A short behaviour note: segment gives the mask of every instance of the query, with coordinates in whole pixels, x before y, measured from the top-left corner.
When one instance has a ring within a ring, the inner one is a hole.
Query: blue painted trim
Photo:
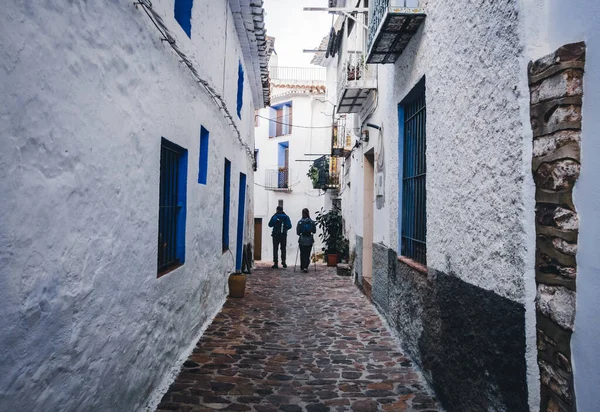
[[[174,5],[174,16],[176,20],[189,38],[191,38],[191,20],[193,4],[193,0],[175,0]]]
[[[289,142],[287,141],[285,142],[279,142],[278,147],[278,167],[284,167],[285,165],[285,149],[289,147]]]
[[[237,236],[236,249],[236,271],[241,271],[243,251],[243,239],[244,231],[245,213],[246,191],[246,176],[244,173],[240,173],[239,185],[238,208]]]
[[[206,185],[207,181],[208,166],[209,148],[209,134],[208,130],[201,126],[200,140],[199,157],[198,183]]]
[[[223,216],[222,239],[222,246],[223,250],[229,250],[229,229],[230,207],[230,196],[231,174],[231,162],[227,159],[225,159],[224,168],[224,197]]]
[[[177,200],[179,208],[177,223],[177,239],[176,256],[182,264],[185,262],[186,227],[187,201],[187,190],[188,158],[188,152],[185,148],[179,160],[178,177],[178,189]]]
[[[244,81],[244,71],[241,62],[239,62],[238,70],[237,101],[237,112],[238,118],[242,119],[241,118],[241,112],[243,104]]]
[[[402,243],[402,225],[403,217],[402,219],[403,209],[403,173],[404,151],[404,108],[401,102],[398,106],[398,160],[399,162],[398,173],[398,236],[397,253],[400,254]]]

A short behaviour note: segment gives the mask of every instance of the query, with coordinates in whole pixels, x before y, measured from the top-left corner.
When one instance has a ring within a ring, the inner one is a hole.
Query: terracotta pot
[[[229,287],[229,296],[233,298],[243,298],[245,293],[246,275],[238,272],[232,273],[229,277],[228,281]]]
[[[327,254],[327,266],[333,267],[336,266],[339,261],[339,254]]]

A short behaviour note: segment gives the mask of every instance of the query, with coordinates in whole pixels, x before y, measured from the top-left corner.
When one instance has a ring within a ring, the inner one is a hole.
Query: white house
[[[4,5],[0,20],[0,92],[2,96],[0,123],[3,148],[0,152],[2,202],[0,208],[0,348],[0,409],[4,411],[137,411],[153,407],[203,330],[226,299],[228,274],[242,265],[242,246],[252,244],[254,112],[269,103],[268,58],[261,0],[144,0],[103,2],[11,2]]]
[[[297,237],[295,229],[303,208],[308,208],[313,219],[316,212],[331,202],[329,194],[337,189],[337,181],[330,176],[314,187],[307,173],[315,160],[328,158],[331,152],[333,103],[326,101],[325,70],[320,68],[284,67],[277,65],[277,55],[273,53],[270,64],[271,94],[271,106],[260,110],[256,115],[256,134],[257,166],[254,195],[255,202],[255,260],[273,261],[273,247],[271,239],[272,228],[267,226],[278,205],[282,205],[292,222],[293,226],[287,237],[287,266],[293,265],[298,251]],[[321,253],[321,241],[315,235],[315,253]]]
[[[328,88],[328,98],[336,102],[338,115],[346,115],[353,132],[354,148],[341,166],[343,211],[354,252],[354,270],[357,282],[395,329],[409,353],[419,362],[447,410],[538,410],[585,411],[600,410],[595,388],[600,381],[599,326],[600,259],[595,251],[600,235],[597,215],[600,191],[596,183],[600,167],[600,148],[594,138],[600,94],[600,4],[589,0],[574,5],[559,1],[515,0],[500,2],[470,2],[382,0],[328,0],[327,7],[340,9],[332,33],[326,37],[314,60],[337,77],[337,92]]]

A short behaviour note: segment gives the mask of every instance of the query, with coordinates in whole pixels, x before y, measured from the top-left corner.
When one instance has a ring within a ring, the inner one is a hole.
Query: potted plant
[[[319,170],[313,165],[311,165],[308,171],[307,176],[311,179],[313,188],[317,189],[318,188],[319,178]]]
[[[348,243],[343,235],[342,226],[342,217],[340,211],[336,207],[326,212],[322,207],[321,210],[316,213],[316,219],[317,225],[321,228],[321,232],[319,235],[325,246],[321,249],[325,252],[328,266],[335,266],[339,262],[341,253],[348,248],[344,246]]]

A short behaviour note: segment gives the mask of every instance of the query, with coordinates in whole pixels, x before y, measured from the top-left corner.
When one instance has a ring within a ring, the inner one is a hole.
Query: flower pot
[[[229,277],[228,281],[229,287],[229,296],[233,298],[243,298],[245,293],[246,275],[238,272],[232,273]]]
[[[331,267],[335,267],[339,261],[339,254],[327,254],[327,266]]]

